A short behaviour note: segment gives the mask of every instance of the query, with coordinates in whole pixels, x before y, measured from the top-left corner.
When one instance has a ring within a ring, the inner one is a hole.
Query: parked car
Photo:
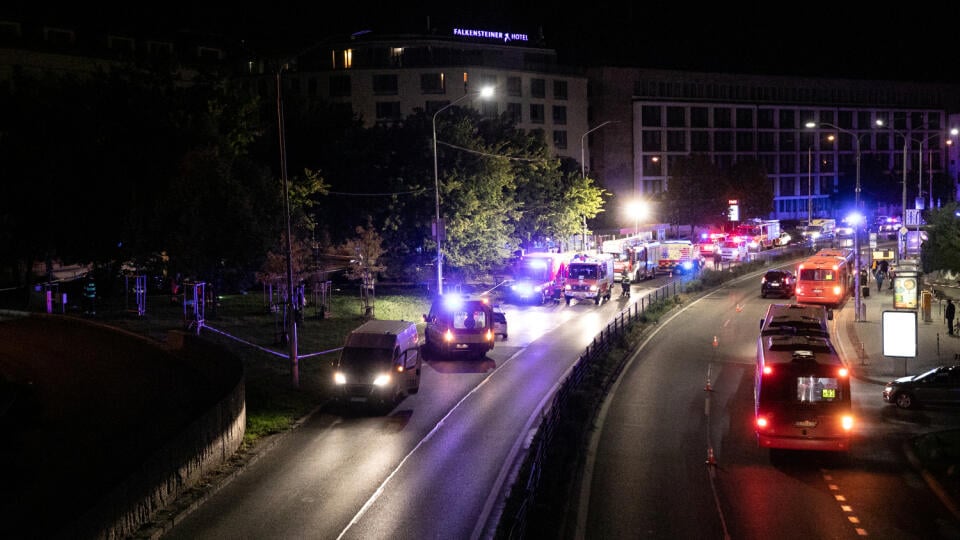
[[[493,327],[495,336],[502,336],[503,341],[508,339],[508,330],[506,316],[500,307],[493,307]]]
[[[794,296],[796,282],[795,277],[790,271],[784,270],[771,270],[766,272],[762,278],[761,287],[761,297],[765,298],[770,295],[773,295],[788,298]]]
[[[953,405],[960,404],[960,364],[951,366],[939,366],[918,375],[901,377],[887,383],[883,390],[883,400],[887,403],[896,404],[899,408],[908,409],[928,404],[943,405]]]

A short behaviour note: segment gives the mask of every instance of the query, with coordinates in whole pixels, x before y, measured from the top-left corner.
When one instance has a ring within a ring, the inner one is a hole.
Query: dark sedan
[[[918,375],[909,376],[898,378],[886,384],[883,391],[883,400],[888,403],[895,403],[898,407],[906,409],[928,404],[937,405],[951,405],[960,404],[960,365],[937,367]]]
[[[761,297],[764,298],[771,295],[787,298],[794,296],[795,292],[795,276],[790,272],[786,270],[770,270],[765,273],[762,279],[761,286]]]

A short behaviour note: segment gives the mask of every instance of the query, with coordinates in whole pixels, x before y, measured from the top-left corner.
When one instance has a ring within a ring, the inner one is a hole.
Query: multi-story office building
[[[364,33],[347,40],[330,40],[295,59],[294,69],[285,76],[285,90],[348,108],[368,126],[398,122],[418,111],[433,114],[452,104],[475,108],[486,116],[507,115],[521,130],[541,132],[554,155],[580,159],[587,149],[581,149],[582,136],[587,130],[587,80],[583,70],[560,66],[555,52],[526,34],[459,28],[451,28],[429,35]],[[263,61],[249,64],[254,75],[269,70]],[[481,99],[478,92],[486,86],[495,88],[491,99]]]
[[[957,150],[949,130],[956,125],[960,86],[953,85],[716,74],[621,68],[590,69],[591,110],[595,119],[618,119],[627,121],[604,132],[593,149],[593,168],[606,187],[623,201],[651,197],[668,188],[671,169],[677,159],[694,153],[705,154],[722,169],[747,158],[763,163],[775,192],[774,211],[772,217],[783,219],[805,219],[809,216],[833,216],[841,211],[838,190],[842,175],[855,175],[859,148],[863,211],[899,212],[901,204],[887,205],[882,209],[868,208],[867,204],[889,203],[870,196],[878,182],[893,182],[902,187],[905,142],[909,188],[920,186],[927,206],[934,177],[949,176],[956,192]],[[914,208],[912,196],[906,208]],[[806,126],[814,121],[815,130]]]
[[[651,198],[667,188],[676,159],[701,152],[722,168],[748,158],[764,164],[776,198],[772,218],[791,219],[838,214],[842,209],[840,187],[855,170],[859,146],[864,204],[875,204],[870,195],[878,181],[900,185],[906,167],[912,209],[914,193],[921,191],[927,206],[934,180],[949,177],[956,187],[960,144],[950,145],[949,129],[960,125],[960,85],[824,79],[686,72],[617,67],[581,68],[562,64],[555,51],[535,35],[450,27],[419,34],[358,34],[345,39],[325,39],[298,55],[289,56],[283,75],[284,90],[347,108],[368,126],[398,122],[420,109],[431,115],[452,104],[474,108],[486,115],[508,114],[520,129],[540,132],[555,155],[575,159],[612,194],[614,207],[641,198]],[[242,66],[246,74],[260,77],[260,89],[271,93],[271,65],[221,39],[189,33],[45,24],[41,21],[5,20],[0,21],[0,80],[8,79],[15,70],[82,72],[126,62],[164,66],[186,83],[194,72],[182,66]],[[484,85],[496,85],[495,97],[486,102],[477,95]],[[901,205],[895,198],[886,211],[899,214]],[[821,126],[817,131],[805,127],[809,120]],[[882,130],[875,121],[886,121]]]

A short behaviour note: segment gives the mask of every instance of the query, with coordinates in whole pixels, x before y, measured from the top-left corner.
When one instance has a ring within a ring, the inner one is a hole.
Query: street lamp
[[[858,135],[852,131],[840,127],[830,123],[822,122],[818,123],[810,121],[804,125],[809,129],[820,127],[827,127],[848,134],[854,139],[856,146],[856,173],[855,196],[855,208],[856,212],[860,212],[860,199],[861,185],[860,181],[861,171],[861,158],[860,139]],[[855,254],[855,322],[861,322],[861,294],[860,271],[861,263],[859,223],[854,226]]]
[[[941,134],[938,133],[931,134],[922,139],[918,139],[911,137],[904,132],[896,129],[892,127],[888,127],[888,129],[903,139],[904,143],[903,149],[902,198],[902,215],[903,213],[902,227],[905,228],[907,224],[906,215],[906,200],[908,146],[911,141],[918,143],[919,147],[918,192],[917,199],[922,201],[922,175],[923,145],[930,139]],[[900,234],[901,240],[897,243],[900,250],[900,260],[904,260],[906,253],[906,242],[905,235]],[[884,121],[881,119],[876,119],[876,125],[880,127],[884,127]],[[931,209],[932,207],[932,178],[931,180],[930,193]],[[917,229],[919,237],[919,215],[917,221]],[[915,209],[919,210],[919,206]]]
[[[442,252],[442,242],[444,238],[444,228],[440,216],[439,182],[437,148],[437,138],[436,121],[438,114],[445,110],[470,97],[477,97],[488,98],[494,95],[494,87],[490,86],[485,86],[477,93],[467,93],[450,103],[440,108],[433,114],[432,121],[433,149],[435,192],[435,215],[434,230],[437,246],[437,258],[436,262],[437,270],[437,288],[438,294],[443,295]]]
[[[605,121],[591,129],[590,129],[581,135],[581,177],[585,179],[585,138],[588,134],[601,128],[609,124],[614,123],[619,123],[619,121]]]
[[[641,218],[646,218],[649,212],[649,206],[645,201],[637,200],[628,204],[626,209],[628,215],[634,219],[635,223],[635,235],[639,235],[639,222]]]
[[[812,150],[813,144],[808,147],[808,219],[807,223],[809,226],[812,222]]]

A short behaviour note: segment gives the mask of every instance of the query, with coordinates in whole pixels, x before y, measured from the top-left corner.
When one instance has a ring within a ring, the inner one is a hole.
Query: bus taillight
[[[838,372],[839,377],[844,378],[848,377],[849,373],[848,369],[846,368],[840,368],[839,367]]]
[[[448,342],[452,342],[454,338],[452,331],[449,329],[445,332],[444,337],[444,341]]]
[[[766,375],[770,375],[774,372],[773,371],[772,367],[768,365],[764,365],[763,370],[763,375],[768,376]]]
[[[763,430],[767,428],[769,424],[769,423],[768,419],[764,416],[757,416],[756,419],[756,426],[759,430]]]
[[[841,424],[844,431],[851,431],[853,427],[854,422],[854,418],[850,415],[844,415],[841,419]]]
[[[837,296],[840,296],[842,292],[842,287],[838,286],[835,286],[833,289],[833,294]]]

